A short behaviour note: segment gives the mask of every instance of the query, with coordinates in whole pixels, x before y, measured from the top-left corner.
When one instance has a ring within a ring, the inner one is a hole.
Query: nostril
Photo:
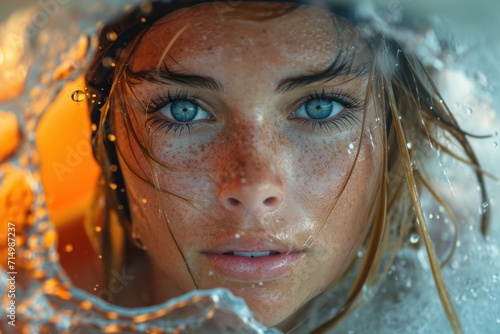
[[[231,198],[231,197],[226,200],[229,202],[230,206],[235,207],[239,206],[241,203],[240,201],[235,198]]]
[[[279,202],[278,198],[273,196],[274,197],[269,197],[263,201],[264,205],[268,206],[272,206],[277,205],[278,201]]]

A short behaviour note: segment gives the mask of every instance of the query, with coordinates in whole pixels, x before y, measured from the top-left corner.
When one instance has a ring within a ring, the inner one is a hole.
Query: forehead
[[[321,70],[328,66],[340,50],[359,49],[362,44],[357,31],[347,22],[322,9],[305,6],[299,7],[283,3],[248,3],[242,2],[223,5],[219,2],[182,9],[170,14],[160,20],[144,35],[129,64],[132,70],[141,70],[147,68],[155,68],[162,63],[185,66],[200,66],[212,64],[215,60],[221,64],[228,61],[232,63],[246,61],[253,59],[261,61],[261,65],[279,63],[290,63],[298,67],[313,71]]]

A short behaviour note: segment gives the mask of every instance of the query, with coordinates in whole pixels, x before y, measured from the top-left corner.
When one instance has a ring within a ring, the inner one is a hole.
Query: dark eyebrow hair
[[[370,72],[365,61],[353,68],[353,59],[347,60],[343,52],[339,52],[331,64],[323,72],[289,78],[280,81],[276,90],[281,93],[319,82],[327,82],[340,75],[348,75],[359,76]],[[190,74],[184,74],[180,72],[176,72],[167,68],[159,69],[149,69],[133,72],[127,67],[127,77],[135,81],[148,81],[154,83],[166,83],[168,84],[175,83],[195,88],[203,88],[213,90],[222,93],[223,89],[221,84],[216,80],[210,77]],[[132,84],[135,82],[129,82]]]
[[[133,72],[127,68],[127,77],[140,81],[148,81],[154,83],[175,83],[196,88],[204,88],[220,92],[222,92],[222,85],[217,81],[211,77],[188,74],[173,71],[169,69],[159,69],[161,70],[152,69],[142,70],[137,72]]]
[[[327,82],[341,75],[348,75],[359,76],[368,73],[369,69],[365,61],[353,67],[354,57],[350,60],[346,59],[344,52],[339,52],[336,57],[328,67],[322,72],[303,76],[299,76],[282,80],[278,86],[277,91],[284,92],[319,82]]]

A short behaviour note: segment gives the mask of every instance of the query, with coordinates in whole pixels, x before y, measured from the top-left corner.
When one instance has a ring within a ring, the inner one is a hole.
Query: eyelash
[[[311,101],[318,99],[323,99],[332,101],[343,105],[348,112],[340,111],[339,115],[327,120],[318,120],[290,117],[299,121],[304,125],[311,126],[313,131],[318,127],[328,131],[341,130],[342,126],[359,124],[360,120],[357,115],[358,111],[364,110],[365,101],[351,97],[347,94],[342,92],[334,93],[327,93],[324,89],[321,91],[312,91],[296,102],[289,108],[295,111],[303,105]],[[165,134],[174,129],[174,135],[179,131],[179,136],[185,129],[189,132],[192,128],[202,122],[180,123],[165,120],[165,119],[158,116],[158,112],[170,103],[178,101],[187,101],[199,106],[205,104],[197,94],[189,95],[185,92],[179,91],[173,95],[169,92],[165,95],[161,95],[154,99],[151,99],[147,105],[148,113],[154,114],[146,125],[152,127],[165,130]],[[204,107],[202,109],[209,109]]]

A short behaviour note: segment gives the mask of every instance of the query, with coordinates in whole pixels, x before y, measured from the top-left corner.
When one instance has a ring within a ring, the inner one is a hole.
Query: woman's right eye
[[[211,118],[211,115],[202,108],[197,104],[193,102],[188,100],[184,100],[180,99],[169,102],[163,107],[158,110],[159,114],[160,113],[171,121],[178,123],[187,123],[195,121],[206,120]]]

